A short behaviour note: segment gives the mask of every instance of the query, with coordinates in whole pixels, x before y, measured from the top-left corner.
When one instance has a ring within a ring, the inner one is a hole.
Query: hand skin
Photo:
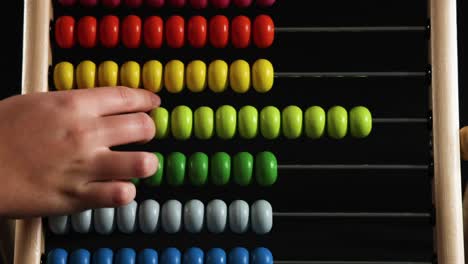
[[[0,216],[16,218],[68,214],[91,208],[116,207],[127,204],[133,200],[136,193],[135,186],[127,180],[134,178],[143,178],[154,174],[158,166],[158,160],[154,154],[143,152],[123,152],[111,151],[109,147],[133,143],[147,142],[153,138],[155,133],[154,123],[147,113],[160,105],[160,98],[154,94],[145,90],[122,87],[106,87],[102,88],[20,95],[8,98],[0,102]]]

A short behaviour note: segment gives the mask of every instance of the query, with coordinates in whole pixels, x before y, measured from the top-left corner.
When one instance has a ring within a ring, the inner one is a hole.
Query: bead
[[[157,152],[153,154],[155,154],[158,160],[158,168],[156,172],[150,177],[149,177],[144,180],[146,185],[151,186],[160,186],[162,182],[164,170],[164,158],[162,154]]]
[[[272,264],[274,263],[273,256],[271,252],[271,251],[266,248],[262,247],[257,247],[259,248],[255,248],[252,252],[251,259],[251,263],[254,264]]]
[[[90,232],[92,225],[92,211],[93,210],[90,209],[74,214],[71,217],[71,223],[74,231],[78,233],[86,233]]]
[[[192,112],[190,108],[186,106],[182,105],[174,108],[171,114],[171,132],[175,139],[182,140],[186,140],[190,138],[192,133],[193,120],[192,116]]]
[[[252,3],[253,0],[233,0],[234,4],[238,7],[243,8],[249,7]]]
[[[195,247],[191,247],[193,248],[190,248],[184,253],[183,264],[204,264],[204,255],[203,251],[199,248]]]
[[[352,108],[350,112],[349,113],[350,131],[352,136],[356,138],[363,138],[367,137],[370,133],[372,129],[372,116],[370,112],[366,107],[362,106],[358,106],[353,108]]]
[[[119,6],[121,2],[121,0],[101,0],[102,5],[108,8],[115,8]]]
[[[54,68],[54,85],[57,91],[58,90],[69,90],[73,89],[74,83],[74,67],[71,63],[67,62],[59,62]]]
[[[226,227],[227,221],[227,206],[225,202],[221,200],[217,199],[216,199],[209,202],[206,208],[206,219],[207,229],[212,233],[218,234],[224,231]]]
[[[274,70],[272,65],[270,61],[263,59],[259,59],[253,64],[252,69],[252,80],[254,89],[258,92],[263,93],[270,91],[273,86],[274,82]]]
[[[179,152],[173,152],[168,156],[167,161],[167,180],[169,184],[175,186],[179,186],[183,184],[184,183],[186,164],[186,159],[185,155]]]
[[[70,225],[69,221],[69,217],[66,215],[62,216],[50,216],[48,219],[49,229],[50,229],[52,233],[59,235],[63,235],[68,233]]]
[[[198,60],[194,60],[188,64],[186,72],[186,78],[187,88],[192,92],[198,93],[203,91],[206,87],[207,83],[206,78],[207,73],[206,64],[202,61]]]
[[[98,234],[106,235],[111,233],[113,232],[115,228],[115,224],[114,219],[115,209],[113,208],[99,208],[94,210],[93,214],[93,218],[94,228]]]
[[[207,7],[208,5],[208,0],[189,0],[191,6],[195,9],[203,9]]]
[[[177,8],[181,8],[185,6],[186,4],[186,0],[168,0],[170,6]]]
[[[132,88],[138,88],[140,85],[140,66],[137,62],[133,61],[129,61],[124,63],[121,67],[120,74],[120,81],[123,86],[126,86]]]
[[[205,46],[207,41],[207,20],[202,16],[194,16],[189,19],[187,27],[187,39],[190,45],[195,48],[201,48]]]
[[[207,155],[205,153],[199,152],[195,152],[197,153],[192,154],[189,160],[188,176],[191,182],[194,186],[201,186],[205,184],[207,180],[208,176],[209,159]]]
[[[136,186],[138,186],[140,182],[140,179],[136,178],[132,178],[131,180],[130,178],[130,182],[131,182]]]
[[[180,48],[184,45],[185,39],[184,40],[185,32],[185,27],[184,29],[185,23],[184,18],[180,16],[175,15],[170,17],[166,20],[166,25],[165,32],[167,45],[172,48]]]
[[[264,108],[263,108],[261,112],[260,113],[260,126],[261,134],[267,139],[274,139],[278,137],[280,133],[281,123],[281,115],[279,109],[273,106],[268,106]]]
[[[74,46],[75,42],[75,20],[73,17],[69,16],[61,16],[56,20],[55,25],[55,37],[57,45],[61,48],[71,48]]]
[[[178,249],[171,247],[166,249],[162,252],[161,260],[161,264],[181,264],[181,253]]]
[[[231,170],[231,160],[230,155],[224,152],[217,152],[212,156],[211,161],[210,172],[211,170],[211,180],[213,184],[218,185],[225,185],[229,182]]]
[[[156,130],[155,134],[155,138],[158,139],[163,139],[168,137],[169,135],[170,126],[169,121],[169,113],[166,108],[161,107],[157,107],[150,112],[150,115],[155,123]]]
[[[348,117],[346,109],[340,106],[334,106],[328,110],[327,117],[327,128],[328,134],[331,138],[336,139],[341,139],[345,137],[347,133],[348,121]]]
[[[77,249],[79,250],[75,250],[70,256],[69,264],[89,264],[91,263],[90,260],[91,255],[89,251],[85,249]]]
[[[212,62],[211,62],[208,68],[208,85],[211,90],[216,93],[218,93],[222,92],[226,90],[228,85],[228,64],[224,61],[220,60],[216,60]]]
[[[229,225],[232,232],[235,233],[239,234],[244,233],[248,230],[249,224],[249,206],[246,201],[240,200],[235,200],[230,204],[229,209]]]
[[[211,0],[211,5],[212,3],[213,7],[223,9],[228,7],[230,3],[230,0]]]
[[[208,107],[204,106],[197,108],[194,114],[194,128],[195,136],[199,139],[200,139],[204,140],[209,139],[213,136],[214,130],[214,113],[212,109]]]
[[[232,20],[231,29],[231,39],[232,45],[236,48],[246,48],[250,45],[251,31],[251,23],[250,19],[246,16],[237,16]]]
[[[211,45],[216,48],[223,48],[227,46],[228,45],[229,37],[229,21],[227,17],[223,15],[215,15],[210,19],[209,30],[209,37]]]
[[[96,66],[93,61],[85,60],[80,63],[77,67],[76,72],[76,77],[77,87],[81,89],[84,88],[94,88],[96,85]]]
[[[252,229],[256,234],[261,235],[267,234],[271,231],[273,224],[273,212],[271,204],[265,200],[257,200],[252,204],[251,209],[251,223]]]
[[[260,15],[255,18],[253,25],[253,38],[255,45],[259,48],[266,48],[270,47],[273,43],[275,35],[275,30],[274,23],[270,16],[266,15]]]
[[[197,200],[190,200],[185,204],[184,209],[184,221],[185,229],[190,233],[197,233],[201,232],[203,227],[204,221],[204,205],[201,201]]]
[[[76,4],[77,0],[58,0],[59,4],[63,6],[72,6]]]
[[[207,252],[206,263],[207,264],[226,264],[226,254],[224,250],[220,248],[212,248]]]
[[[151,234],[156,232],[159,227],[159,216],[160,206],[158,202],[154,200],[151,199],[143,201],[139,206],[138,213],[138,223],[140,228],[143,233],[147,234]]]
[[[113,264],[113,252],[111,249],[107,248],[101,248],[96,251],[95,251],[93,255],[93,259],[92,263],[95,264]]]
[[[80,4],[85,7],[93,7],[97,5],[98,4],[98,0],[80,0]]]
[[[323,136],[325,132],[326,118],[326,114],[323,108],[322,108],[318,106],[312,106],[307,109],[305,113],[304,119],[305,132],[308,138],[317,139],[322,137]]]
[[[122,34],[122,41],[123,45],[127,48],[137,48],[140,46],[141,40],[141,31],[142,23],[141,18],[135,15],[128,15],[123,19],[121,28]]]
[[[229,264],[249,264],[249,253],[247,249],[242,247],[235,247],[229,252],[228,261]]]
[[[256,108],[252,106],[246,105],[248,106],[244,106],[239,110],[238,119],[238,125],[239,133],[241,137],[247,139],[251,139],[256,137],[258,133],[258,112]]]
[[[256,4],[259,6],[263,7],[267,7],[272,6],[275,2],[275,0],[256,0]]]
[[[224,139],[230,139],[234,137],[236,132],[236,111],[233,106],[225,105],[220,107],[219,107],[216,112],[216,119],[215,123],[216,127],[216,131],[219,138]]]
[[[136,262],[136,251],[130,248],[121,248],[116,254],[115,260],[115,264],[135,264]]]
[[[229,73],[230,79],[230,85],[233,90],[237,93],[245,93],[249,90],[250,86],[250,67],[248,63],[244,60],[236,60],[231,64]]]
[[[113,48],[117,46],[119,41],[119,18],[116,16],[111,15],[107,15],[101,18],[99,25],[99,30],[100,42],[103,47],[108,48]]]
[[[146,4],[151,7],[156,8],[160,8],[164,6],[165,2],[165,0],[146,0]]]
[[[159,61],[155,60],[150,60],[145,63],[143,67],[142,72],[143,85],[144,89],[148,90],[152,92],[157,93],[161,90],[163,85],[162,81],[162,77],[163,73],[162,65]]]
[[[257,154],[255,160],[255,173],[256,179],[259,185],[264,186],[271,186],[276,182],[278,174],[278,169],[277,160],[274,154],[268,151],[264,151]]]
[[[136,220],[136,215],[138,204],[134,201],[132,201],[132,202],[126,205],[117,208],[117,224],[118,228],[122,233],[129,234],[135,232],[136,228],[137,218]]]
[[[289,106],[284,109],[283,108],[282,119],[282,127],[284,136],[289,139],[296,139],[300,137],[302,133],[303,114],[301,109],[299,107],[295,106]]]
[[[141,6],[143,1],[144,0],[125,0],[125,5],[131,8],[137,8]]]
[[[162,225],[162,226],[165,232],[172,234],[180,231],[182,223],[182,205],[179,201],[175,200],[170,200],[163,204],[161,215]]]
[[[252,179],[253,171],[253,165],[254,161],[253,159],[253,155],[247,152],[240,152],[235,155],[233,159],[233,163],[232,167],[233,173],[233,178],[235,183],[241,186],[246,186],[250,184]]]
[[[171,93],[178,93],[182,91],[184,87],[184,63],[179,60],[171,60],[166,64],[164,72],[164,81],[166,89]]]
[[[118,64],[112,61],[105,61],[99,65],[98,70],[98,86],[101,87],[113,87],[117,85],[118,81]]]
[[[163,20],[158,16],[151,16],[147,18],[146,17],[143,27],[143,36],[145,45],[149,48],[161,48],[161,47],[163,43],[163,30],[164,32]]]
[[[77,28],[77,36],[78,42],[82,47],[87,48],[92,48],[96,46],[97,42],[97,20],[95,17],[89,16],[84,16],[78,21]]]
[[[139,252],[137,259],[138,259],[138,264],[158,264],[158,254],[156,250],[147,248]]]
[[[68,255],[67,251],[61,248],[57,248],[49,252],[49,253],[47,257],[47,264],[67,264],[67,261]]]

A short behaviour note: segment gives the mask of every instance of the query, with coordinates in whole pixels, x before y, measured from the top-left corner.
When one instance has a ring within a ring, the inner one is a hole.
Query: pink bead
[[[125,0],[125,3],[128,7],[133,8],[137,8],[141,6],[143,1],[141,0]]]
[[[267,7],[272,6],[275,2],[275,0],[257,0],[256,2],[258,6]]]
[[[243,8],[249,7],[252,3],[253,0],[234,0],[234,4],[238,7]]]
[[[98,1],[96,0],[80,0],[80,4],[83,6],[88,7],[92,7],[97,5]]]
[[[59,0],[59,3],[63,6],[71,6],[75,5],[77,1],[75,0]]]
[[[159,8],[164,6],[165,1],[163,0],[146,0],[146,4],[151,7]]]
[[[186,0],[169,0],[169,4],[173,7],[180,8],[184,7],[186,3]]]
[[[104,5],[106,7],[111,8],[115,8],[115,7],[119,6],[121,1],[119,0],[102,0],[102,5]]]
[[[227,8],[229,5],[230,4],[230,0],[211,0],[211,4],[216,8]]]
[[[202,9],[206,8],[208,4],[208,0],[190,0],[190,3],[193,8],[198,9]]]

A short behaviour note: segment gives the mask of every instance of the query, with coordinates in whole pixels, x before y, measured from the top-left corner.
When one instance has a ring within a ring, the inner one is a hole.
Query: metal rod
[[[369,32],[425,32],[429,30],[429,26],[381,26],[371,27],[367,26],[345,27],[335,26],[337,27],[330,26],[332,27],[278,27],[274,30],[279,33],[308,33],[331,32],[364,32],[362,33]]]
[[[299,260],[275,260],[274,263],[277,264],[432,264],[432,262],[426,261],[343,261],[317,261],[307,260],[303,261]]]
[[[418,123],[425,124],[429,122],[428,118],[373,118],[373,123]]]
[[[386,219],[393,218],[401,218],[420,219],[424,219],[431,218],[431,213],[420,213],[398,212],[383,212],[379,213],[375,212],[274,212],[273,215],[275,217],[293,217],[316,218],[382,218]]]
[[[415,72],[279,72],[275,73],[275,78],[359,78],[380,77],[425,77],[429,76],[429,72],[420,71]]]
[[[428,170],[430,166],[426,165],[400,164],[391,165],[389,164],[356,164],[358,165],[352,164],[308,164],[296,164],[292,165],[278,165],[278,170],[318,170],[322,169],[329,170],[333,169],[336,170]]]

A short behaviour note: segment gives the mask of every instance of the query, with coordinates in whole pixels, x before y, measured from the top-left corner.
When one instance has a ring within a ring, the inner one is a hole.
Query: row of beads
[[[188,1],[192,8],[199,9],[207,8],[210,3],[213,8],[227,8],[231,5],[231,0],[186,0],[167,0],[168,4],[173,7],[180,8],[184,7]],[[101,4],[105,7],[110,8],[115,8],[121,5],[122,0],[100,0]],[[166,1],[164,0],[146,0],[145,4],[150,7],[160,8],[164,6]],[[137,8],[143,5],[143,0],[123,0],[124,4],[128,7],[133,8]],[[232,0],[235,6],[242,8],[248,7],[252,5],[253,0]],[[85,7],[94,7],[100,4],[98,0],[79,0],[79,3],[81,5]],[[267,7],[272,6],[275,2],[275,0],[256,0],[256,5],[262,7]],[[78,0],[57,0],[63,6],[70,7],[76,5]]]
[[[136,48],[140,47],[142,39],[147,48],[162,48],[164,38],[168,47],[175,48],[182,48],[187,41],[192,47],[199,48],[206,46],[208,41],[215,48],[224,48],[228,46],[230,38],[234,48],[246,48],[251,45],[252,39],[255,46],[259,48],[266,48],[272,45],[274,38],[274,22],[268,15],[260,15],[255,18],[252,26],[249,18],[245,16],[236,16],[230,25],[229,19],[223,15],[218,15],[211,17],[208,25],[207,19],[201,16],[194,16],[189,19],[186,26],[184,17],[176,15],[169,17],[165,23],[159,16],[148,16],[143,23],[140,17],[133,15],[126,16],[120,24],[119,17],[112,15],[106,15],[98,22],[96,18],[91,16],[85,16],[79,19],[75,29],[75,19],[71,16],[60,16],[55,23],[55,39],[58,46],[62,48],[73,48],[76,43],[85,48],[92,48],[98,45],[98,36],[101,47],[110,48],[118,47],[120,38],[124,47],[129,48]]]
[[[182,203],[177,200],[170,200],[164,203],[160,213],[160,204],[154,200],[144,200],[138,207],[137,202],[133,201],[129,204],[115,209],[111,208],[90,209],[71,216],[71,225],[76,233],[90,233],[93,221],[94,230],[99,234],[106,235],[114,231],[116,222],[118,230],[123,233],[128,234],[136,232],[137,228],[146,234],[155,234],[161,226],[166,233],[172,234],[180,232],[183,226],[188,233],[201,233],[205,225],[209,232],[217,234],[225,232],[227,224],[232,232],[238,234],[246,233],[251,228],[254,233],[261,235],[270,233],[273,223],[273,212],[271,204],[265,200],[257,200],[250,207],[246,201],[240,200],[233,201],[228,207],[224,201],[216,199],[209,202],[206,207],[200,200],[190,200],[182,207]],[[48,219],[51,232],[58,235],[68,234],[70,227],[69,216],[53,216]]]
[[[92,61],[86,60],[78,64],[75,71],[73,64],[69,62],[60,62],[54,68],[53,76],[55,88],[59,90],[69,90],[75,88],[89,88],[120,85],[135,88],[143,88],[156,93],[161,91],[164,87],[169,93],[181,93],[186,86],[189,91],[196,93],[204,91],[207,87],[215,93],[225,92],[229,85],[237,93],[246,93],[252,86],[256,92],[265,93],[272,89],[274,82],[274,72],[273,65],[268,60],[258,59],[253,64],[251,69],[248,62],[244,60],[237,60],[228,65],[224,60],[214,60],[207,67],[205,63],[199,60],[191,61],[185,69],[184,63],[178,60],[171,60],[164,66],[157,60],[146,61],[141,70],[140,64],[134,61],[125,62],[120,68],[117,63],[110,61],[103,62],[97,67]]]
[[[237,133],[244,139],[252,139],[258,136],[259,132],[266,139],[275,139],[279,137],[282,131],[283,136],[288,139],[297,139],[305,134],[308,138],[315,139],[321,138],[327,132],[330,138],[343,139],[348,132],[348,124],[352,136],[356,138],[366,138],[372,130],[372,117],[370,112],[366,107],[360,106],[354,107],[349,113],[349,123],[347,110],[340,106],[331,107],[326,114],[324,109],[318,106],[311,106],[304,112],[297,106],[292,105],[284,108],[282,112],[274,106],[266,106],[259,112],[254,106],[244,106],[237,112],[233,106],[225,105],[218,108],[215,113],[211,108],[205,106],[197,108],[193,114],[189,107],[182,105],[174,108],[170,114],[165,108],[161,107],[154,109],[151,114],[156,126],[156,139],[168,139],[170,132],[176,140],[188,140],[194,133],[196,138],[204,140],[212,138],[215,132],[220,139],[233,139]]]
[[[222,248],[213,248],[207,251],[206,256],[202,249],[197,247],[193,247],[189,248],[182,254],[180,250],[174,247],[170,247],[163,250],[159,258],[157,250],[146,248],[137,253],[133,248],[122,248],[118,250],[114,256],[112,249],[108,248],[100,248],[95,251],[93,255],[86,249],[78,249],[74,251],[68,257],[68,252],[62,248],[56,248],[48,253],[47,264],[64,264],[68,263],[73,264],[87,264],[91,263],[96,264],[128,264],[132,263],[145,264],[215,264],[274,264],[273,256],[270,250],[264,247],[258,247],[249,252],[247,248],[241,247],[236,247],[231,249],[228,255]]]
[[[218,152],[213,154],[210,161],[207,154],[200,152],[193,153],[188,160],[184,154],[179,152],[174,152],[169,154],[166,161],[161,153],[155,153],[159,161],[159,168],[154,175],[142,181],[149,186],[161,186],[163,179],[164,174],[168,184],[174,186],[179,186],[188,180],[195,186],[202,186],[206,184],[210,175],[212,184],[219,186],[226,185],[231,181],[231,176],[235,183],[241,186],[246,186],[251,184],[254,172],[257,183],[261,186],[271,186],[276,182],[278,173],[277,164],[277,159],[273,153],[266,151],[257,154],[254,161],[253,155],[247,152],[241,152],[236,154],[233,158],[226,152]],[[139,180],[135,178],[134,183],[138,184]]]

